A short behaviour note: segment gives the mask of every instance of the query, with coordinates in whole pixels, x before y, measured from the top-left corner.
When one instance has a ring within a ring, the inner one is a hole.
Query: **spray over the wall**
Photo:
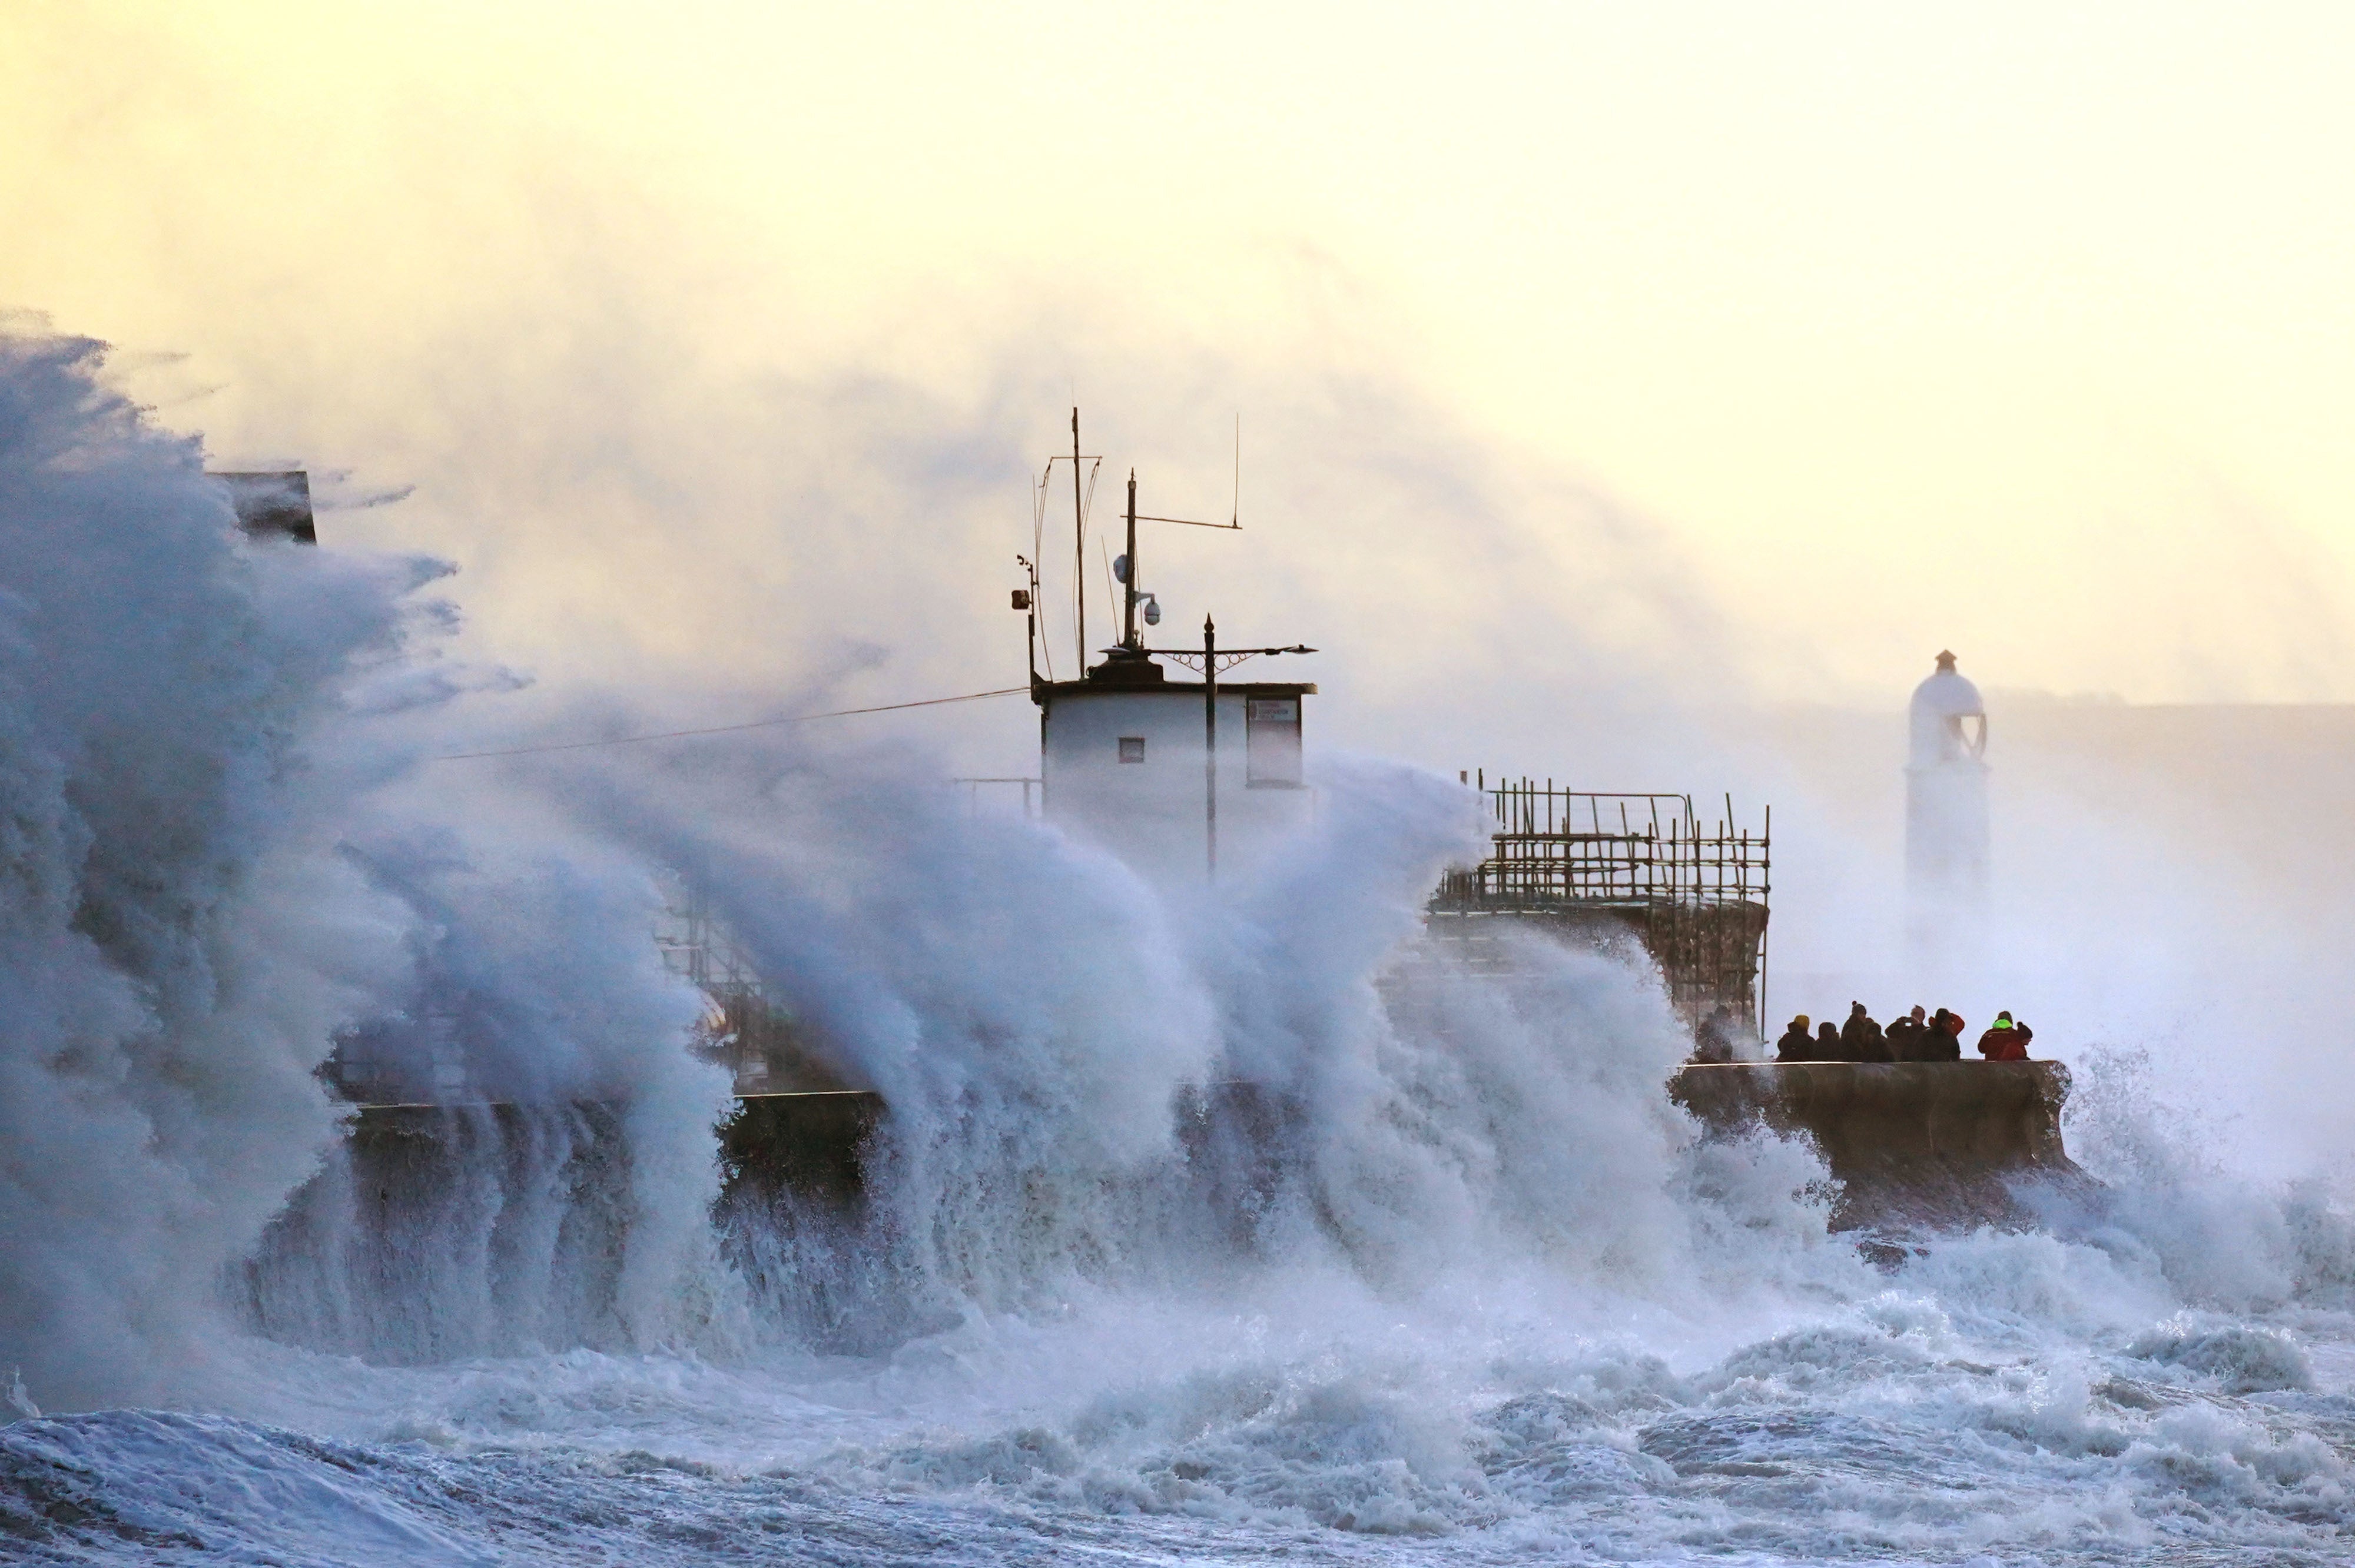
[[[677,1047],[698,1004],[637,942],[654,897],[644,871],[549,834],[490,821],[447,790],[402,784],[414,765],[398,715],[476,683],[434,648],[449,611],[416,592],[446,569],[430,561],[312,549],[240,535],[227,493],[204,476],[198,442],[164,431],[104,381],[101,344],[22,330],[0,338],[0,1360],[20,1370],[32,1398],[62,1406],[184,1396],[215,1371],[221,1279],[339,1141],[339,1111],[315,1074],[341,1033],[434,1015],[476,1019],[485,1069],[562,1099],[624,1083],[647,1113],[633,1129],[634,1204],[649,1217],[625,1313],[654,1338],[711,1186],[708,1126],[725,1092]]]

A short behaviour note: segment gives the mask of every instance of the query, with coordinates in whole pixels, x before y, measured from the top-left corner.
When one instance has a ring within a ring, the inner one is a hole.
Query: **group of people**
[[[1859,1001],[1842,1027],[1825,1021],[1811,1033],[1807,1015],[1796,1016],[1778,1042],[1774,1060],[1781,1062],[1928,1062],[1961,1060],[1966,1026],[1963,1017],[1943,1007],[1931,1015],[1920,1005],[1884,1027],[1870,1017]],[[1744,1033],[1729,1007],[1719,1006],[1699,1027],[1692,1061],[1700,1065],[1729,1064],[1743,1059],[1741,1042]],[[1986,1060],[2026,1061],[2033,1030],[2006,1011],[1978,1038],[1977,1050]]]
[[[1825,1021],[1811,1033],[1807,1015],[1796,1015],[1777,1043],[1777,1062],[1924,1062],[1961,1060],[1966,1024],[1963,1017],[1941,1007],[1931,1016],[1919,1005],[1884,1028],[1870,1017],[1859,1001],[1842,1027]],[[2005,1011],[1977,1039],[1978,1054],[1989,1061],[2026,1061],[2033,1031]]]

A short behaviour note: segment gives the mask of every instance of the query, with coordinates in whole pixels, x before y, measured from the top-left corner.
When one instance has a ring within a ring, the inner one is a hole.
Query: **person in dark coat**
[[[1921,1057],[1926,1061],[1958,1061],[1960,1057],[1960,1036],[1964,1024],[1961,1018],[1942,1006],[1930,1022]]]
[[[1814,1039],[1809,1031],[1809,1020],[1806,1015],[1796,1015],[1777,1043],[1776,1060],[1780,1062],[1803,1062],[1816,1059]]]
[[[1891,1061],[1910,1062],[1923,1060],[1922,1053],[1927,1032],[1923,1007],[1917,1004],[1909,1014],[1901,1016],[1887,1026],[1885,1033]]]
[[[1816,1048],[1817,1060],[1831,1062],[1849,1060],[1839,1032],[1828,1019],[1818,1026]]]
[[[1882,1029],[1868,1013],[1862,1001],[1852,1001],[1849,1018],[1840,1032],[1843,1059],[1853,1062],[1885,1062],[1891,1059]]]

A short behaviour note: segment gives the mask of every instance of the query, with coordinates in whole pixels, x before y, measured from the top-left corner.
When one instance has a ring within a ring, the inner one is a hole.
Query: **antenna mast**
[[[1136,623],[1139,602],[1146,602],[1146,620],[1157,621],[1158,610],[1138,586],[1136,524],[1141,522],[1165,523],[1240,532],[1240,419],[1237,416],[1234,490],[1229,523],[1142,514],[1136,511],[1136,476],[1133,467],[1129,477],[1126,515],[1126,550],[1114,572],[1125,587],[1121,617],[1121,649],[1143,653]],[[1089,461],[1081,445],[1079,410],[1075,405],[1071,410],[1074,523],[1073,624],[1080,680],[1086,678],[1089,648],[1086,623],[1086,524],[1095,475],[1082,476],[1081,466]],[[1044,497],[1050,484],[1052,463],[1061,461],[1060,454],[1049,458],[1047,475],[1040,482],[1038,517],[1043,517]],[[1037,601],[1035,576],[1031,597]],[[1118,592],[1108,582],[1107,594]]]
[[[1126,534],[1126,553],[1124,557],[1124,614],[1123,647],[1133,650],[1138,647],[1135,621],[1135,611],[1139,596],[1137,588],[1138,573],[1136,555],[1136,479],[1133,469],[1127,485]]]

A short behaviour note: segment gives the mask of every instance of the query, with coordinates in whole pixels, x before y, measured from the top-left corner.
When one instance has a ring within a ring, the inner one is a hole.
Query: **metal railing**
[[[979,814],[983,809],[983,789],[990,786],[994,798],[1007,798],[1010,787],[1018,787],[1020,793],[1020,813],[1027,820],[1041,815],[1044,800],[1043,779],[1037,777],[958,777],[948,781],[952,786],[964,789],[964,810],[968,816]]]

